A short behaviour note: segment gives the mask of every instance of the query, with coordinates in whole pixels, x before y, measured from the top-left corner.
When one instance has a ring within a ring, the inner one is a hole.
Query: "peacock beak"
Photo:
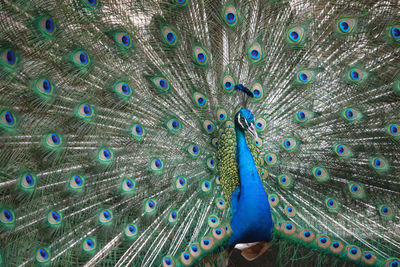
[[[255,127],[254,123],[251,123],[247,129],[250,134],[255,138],[253,139],[257,139],[258,137]]]

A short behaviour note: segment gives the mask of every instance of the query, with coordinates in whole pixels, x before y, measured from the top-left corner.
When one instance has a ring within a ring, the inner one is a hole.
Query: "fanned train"
[[[272,244],[278,245],[282,264],[293,264],[298,247],[306,247],[321,265],[334,258],[357,265],[400,267],[400,2],[393,0],[134,0],[65,0],[61,1],[25,0],[2,0],[0,4],[0,265],[9,266],[53,265],[58,266],[224,266],[233,247],[241,248],[245,257],[251,260],[260,255]],[[246,254],[246,247],[262,247],[253,255]]]

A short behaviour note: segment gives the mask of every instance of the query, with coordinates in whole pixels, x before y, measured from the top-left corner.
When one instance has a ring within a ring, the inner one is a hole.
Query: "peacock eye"
[[[136,224],[132,223],[133,224],[128,224],[125,226],[124,233],[125,237],[127,237],[129,239],[133,239],[137,237],[138,233],[137,227]]]
[[[0,52],[0,59],[2,64],[7,68],[12,69],[16,67],[18,62],[18,55],[12,49],[8,48],[1,51]]]
[[[135,186],[135,181],[132,179],[128,178],[124,178],[121,183],[121,187],[122,193],[127,194],[132,194],[134,192]]]
[[[0,127],[2,127],[8,129],[14,128],[16,124],[16,119],[14,115],[10,112],[6,110],[2,111],[0,111]]]
[[[113,157],[113,151],[109,149],[105,148],[102,148],[98,150],[98,154],[97,157],[100,162],[105,163],[110,163],[112,161]]]
[[[151,78],[151,79],[153,83],[156,87],[160,93],[164,93],[170,90],[170,86],[167,78],[163,76],[158,76]]]
[[[303,42],[305,38],[304,39],[305,30],[302,26],[298,26],[293,28],[292,28],[287,31],[287,41],[291,44],[299,44]]]
[[[255,63],[261,60],[263,54],[262,47],[258,42],[254,42],[248,50],[248,55],[251,62]]]
[[[113,91],[120,97],[126,100],[127,99],[128,99],[132,96],[133,92],[133,90],[129,84],[125,82],[121,81],[115,83],[113,87]]]
[[[392,37],[396,40],[399,40],[400,38],[400,27],[398,26],[394,26],[396,27],[392,27],[391,32]]]
[[[200,46],[195,46],[193,49],[193,59],[196,64],[201,66],[205,66],[207,64],[208,58],[208,54],[204,48]]]
[[[37,249],[35,255],[36,255],[35,257],[36,261],[40,264],[46,264],[50,262],[51,260],[51,256],[50,252],[47,248],[43,247]]]

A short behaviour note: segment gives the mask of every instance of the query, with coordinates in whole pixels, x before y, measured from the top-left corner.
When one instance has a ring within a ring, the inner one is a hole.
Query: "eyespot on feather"
[[[38,263],[42,264],[46,264],[50,262],[51,260],[51,254],[49,249],[45,247],[40,247],[36,249],[35,254],[35,259]]]
[[[114,153],[112,150],[106,147],[103,147],[99,149],[97,153],[97,158],[99,162],[105,164],[109,164],[113,161]]]
[[[126,225],[124,229],[124,236],[129,239],[131,240],[135,239],[138,235],[137,225],[134,223],[130,223]]]
[[[174,47],[178,44],[179,39],[177,35],[177,32],[172,27],[168,25],[164,25],[162,28],[161,33],[162,31],[162,39],[163,41],[167,46]]]
[[[175,224],[178,219],[178,212],[176,211],[171,211],[168,216],[168,220],[169,224],[173,225],[174,224]]]
[[[151,160],[149,168],[150,171],[156,174],[161,174],[163,171],[164,166],[164,162],[162,160],[158,159],[154,159],[152,160]]]
[[[231,75],[227,74],[223,77],[222,82],[222,86],[223,90],[224,90],[229,93],[233,92],[234,86],[235,88],[236,83],[234,79]]]
[[[223,210],[226,208],[226,201],[222,198],[217,198],[216,200],[216,204],[218,208],[218,209]]]
[[[97,243],[95,238],[91,236],[89,236],[84,239],[82,243],[82,249],[85,253],[92,254],[96,252]]]
[[[188,1],[186,0],[174,0],[174,3],[179,7],[185,7],[188,3]]]
[[[170,87],[169,82],[167,78],[163,76],[156,76],[152,78],[151,79],[151,80],[156,87],[159,92],[161,93],[165,93],[169,91],[170,89]]]
[[[298,144],[297,140],[291,137],[287,137],[285,138],[284,138],[281,145],[284,150],[287,151],[292,151],[296,149],[298,145]]]
[[[199,245],[200,244],[194,243],[190,245],[189,252],[190,253],[192,257],[197,258],[201,255],[201,249]]]
[[[329,212],[333,213],[337,213],[339,211],[340,207],[340,205],[338,201],[335,197],[327,197],[325,200],[325,205]]]
[[[350,246],[346,248],[347,252],[347,256],[350,260],[357,261],[361,258],[361,252],[360,248],[359,248],[355,246]]]
[[[48,16],[44,16],[39,19],[39,21],[38,26],[39,30],[44,36],[49,37],[53,36],[57,30],[57,28],[53,18],[52,18]]]
[[[296,227],[293,223],[285,222],[283,223],[281,223],[280,230],[284,232],[285,234],[290,235],[294,235],[296,232]]]
[[[349,158],[353,156],[352,152],[349,147],[343,144],[338,144],[334,146],[334,151],[338,157],[343,158]]]
[[[263,86],[259,83],[254,83],[251,87],[251,91],[253,95],[253,96],[252,100],[256,101],[256,102],[264,98],[264,93]]]
[[[163,267],[175,267],[175,263],[174,259],[170,256],[165,256],[162,261],[163,265]]]
[[[305,109],[301,108],[302,109],[297,110],[294,115],[294,118],[297,123],[304,124],[308,122],[312,117],[312,113],[309,111]]]
[[[306,229],[307,230],[301,230],[303,231],[299,232],[298,237],[304,241],[307,242],[312,242],[314,240],[315,236],[314,232],[310,230]]]
[[[208,221],[208,225],[213,228],[218,227],[220,223],[220,221],[218,217],[219,216],[214,215],[210,215],[207,220]]]
[[[19,60],[19,55],[16,53],[14,49],[5,47],[0,50],[1,65],[5,67],[6,69],[11,70],[15,69],[17,67]]]
[[[361,259],[364,263],[364,264],[368,265],[372,265],[376,262],[377,258],[374,252],[370,251],[365,251],[363,254],[362,258]]]
[[[297,26],[290,28],[287,32],[287,40],[289,44],[294,45],[298,45],[304,42],[305,36],[305,29],[301,26]]]
[[[113,221],[113,212],[109,209],[102,209],[104,210],[100,210],[98,217],[98,222],[102,225],[111,225]]]
[[[284,211],[286,215],[286,216],[290,217],[290,218],[295,216],[296,214],[296,209],[291,205],[287,205],[284,207]]]
[[[384,157],[377,156],[370,159],[370,164],[373,169],[378,173],[381,174],[387,172],[389,169],[389,165],[386,159],[382,158]]]
[[[347,34],[351,33],[356,25],[356,20],[351,18],[343,18],[337,21],[337,31],[342,34]]]
[[[341,253],[344,249],[344,245],[342,244],[343,243],[337,240],[333,240],[335,241],[332,241],[330,247],[329,246],[330,251],[331,251],[336,254],[337,254]]]
[[[89,56],[85,51],[81,50],[76,50],[71,56],[71,60],[75,65],[77,67],[81,69],[85,69],[89,67],[91,63],[90,57]]]
[[[193,95],[193,99],[195,106],[201,108],[205,108],[207,105],[207,98],[204,96],[205,95],[198,92],[195,92]]]
[[[17,124],[17,119],[14,115],[13,113],[6,109],[4,109],[0,111],[0,127],[6,130],[11,130],[15,128]]]
[[[209,193],[211,191],[212,187],[212,185],[210,181],[206,180],[201,183],[201,188],[202,192],[207,193]]]
[[[132,47],[133,46],[132,41],[132,40],[129,33],[122,31],[117,31],[112,34],[114,40],[118,45],[121,49],[128,49]]]
[[[221,240],[226,236],[226,232],[225,227],[216,227],[218,228],[214,228],[212,232],[213,236],[216,240]]]
[[[130,127],[129,133],[130,132],[132,137],[137,141],[142,141],[146,133],[146,129],[140,124],[136,123],[133,123]]]
[[[349,182],[348,185],[348,189],[352,197],[356,199],[363,199],[365,196],[366,195],[365,192],[363,185],[359,183],[355,182]]]
[[[202,66],[206,66],[208,62],[209,58],[207,51],[203,48],[203,47],[195,45],[193,49],[193,60],[197,65]]]
[[[214,133],[215,129],[215,126],[213,122],[209,120],[205,120],[203,123],[203,128],[207,134],[211,134]]]
[[[129,195],[133,194],[135,189],[136,183],[134,179],[130,178],[123,178],[121,182],[121,183],[120,187],[121,193],[125,194],[129,194]]]
[[[47,213],[47,219],[46,219],[48,224],[52,227],[57,227],[61,226],[63,219],[62,213],[56,210],[52,210]]]
[[[144,206],[144,210],[146,214],[154,214],[156,211],[157,205],[157,201],[154,199],[149,199],[145,201]]]
[[[81,175],[77,174],[74,174],[69,177],[69,179],[68,186],[69,190],[76,192],[81,192],[84,190],[85,184],[85,177]]]
[[[217,118],[220,123],[221,121],[221,123],[226,121],[227,117],[227,112],[223,109],[218,109],[217,112]]]
[[[279,197],[275,194],[270,194],[269,196],[269,200],[270,206],[275,207],[279,204]]]
[[[31,172],[24,172],[24,173],[20,175],[19,179],[18,188],[24,192],[32,193],[35,189],[37,184],[37,180],[36,175]]]
[[[277,154],[271,153],[267,153],[264,158],[266,163],[268,164],[266,165],[272,166],[276,164],[277,164],[278,160],[277,156],[275,155]]]
[[[212,237],[206,237],[202,238],[202,239],[200,243],[201,248],[206,251],[210,251],[213,247],[215,243],[214,238]]]
[[[183,191],[187,189],[187,180],[185,176],[178,176],[175,181],[175,188],[179,191]]]
[[[320,236],[319,235],[316,239],[316,242],[319,247],[325,249],[329,248],[329,247],[331,243],[331,241],[329,237],[324,235]]]
[[[260,43],[256,42],[255,42],[249,47],[248,52],[248,57],[251,63],[256,63],[262,60],[263,56],[263,51]]]
[[[53,132],[45,136],[44,143],[46,147],[52,149],[52,150],[56,150],[62,147],[63,143],[63,139],[61,135],[55,132]]]
[[[312,169],[312,173],[315,179],[319,182],[325,182],[329,180],[330,178],[329,174],[325,168],[318,166],[317,166]]]
[[[10,209],[5,208],[1,208],[3,209],[0,209],[0,225],[6,227],[10,227],[14,226],[16,218],[15,217],[14,211]]]
[[[184,253],[183,251],[180,257],[181,263],[185,266],[190,266],[193,262],[193,258],[189,253],[185,251]]]
[[[133,94],[133,90],[129,84],[127,82],[123,81],[117,81],[113,86],[113,91],[121,98],[125,100],[128,100]]]
[[[287,174],[282,174],[277,177],[278,181],[278,184],[284,189],[289,189],[293,187],[293,180],[291,176]]]
[[[166,128],[173,134],[176,134],[180,132],[182,128],[182,126],[181,121],[179,119],[175,117],[171,117],[165,124]]]
[[[239,19],[237,10],[236,10],[235,6],[231,5],[229,5],[225,8],[224,15],[224,20],[226,24],[230,27],[233,27],[237,25]]]

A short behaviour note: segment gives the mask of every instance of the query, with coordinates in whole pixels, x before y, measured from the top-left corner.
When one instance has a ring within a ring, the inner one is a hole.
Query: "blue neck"
[[[260,186],[263,188],[254,160],[246,141],[245,134],[242,130],[238,129],[240,127],[235,127],[237,145],[236,154],[236,158],[239,170],[240,181],[241,185],[241,192],[244,193],[248,190],[254,190],[254,186]]]

